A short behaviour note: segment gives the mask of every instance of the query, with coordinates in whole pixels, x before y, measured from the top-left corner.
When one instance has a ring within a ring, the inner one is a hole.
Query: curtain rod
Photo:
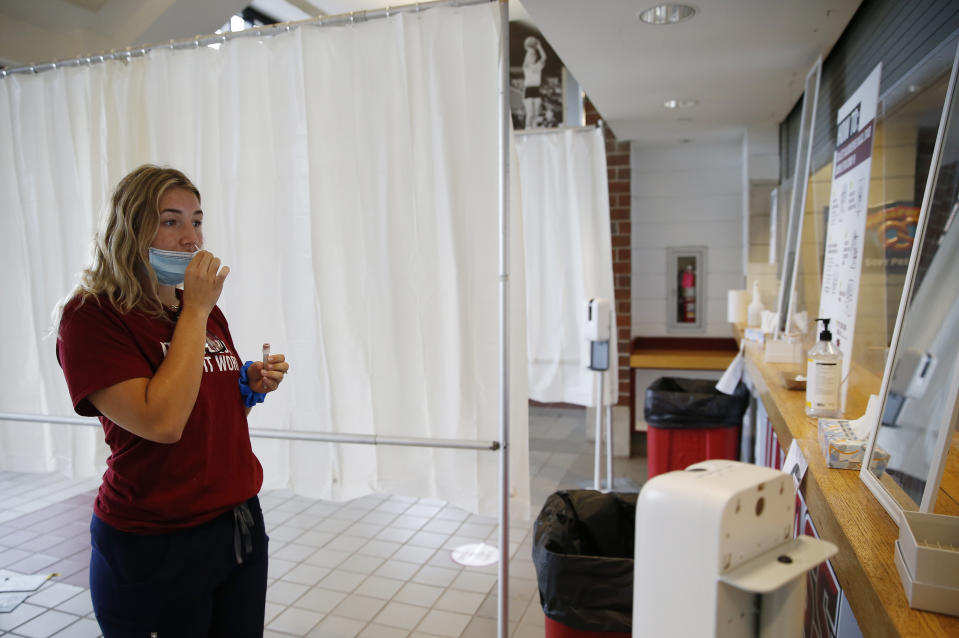
[[[602,120],[600,120],[596,125],[574,126],[566,126],[547,128],[525,129],[514,131],[514,135],[532,135],[567,131],[578,132],[586,132],[604,128]]]
[[[348,444],[391,445],[398,446],[495,451],[500,449],[500,443],[496,441],[483,441],[479,440],[402,437],[375,435],[288,430],[256,429],[250,428],[251,437],[305,441],[343,443]],[[31,422],[78,426],[101,427],[100,420],[93,418],[54,416],[0,412],[0,421]]]
[[[0,70],[0,79],[13,74],[33,74],[65,67],[72,67],[102,63],[108,60],[129,60],[136,57],[142,57],[154,49],[168,48],[172,50],[185,49],[223,43],[238,37],[258,37],[271,36],[287,32],[302,26],[313,26],[317,27],[350,25],[360,22],[389,17],[399,13],[415,13],[434,8],[449,6],[455,7],[489,3],[496,0],[433,0],[405,5],[316,17],[297,21],[286,22],[222,34],[198,35],[190,38],[140,46],[134,46],[123,49],[68,59],[29,65]]]

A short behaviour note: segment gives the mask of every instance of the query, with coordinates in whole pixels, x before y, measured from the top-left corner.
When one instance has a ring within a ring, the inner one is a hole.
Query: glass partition
[[[860,475],[895,520],[903,509],[959,516],[959,457],[953,447],[959,387],[959,224],[956,219],[959,214],[959,101],[956,76],[959,65],[959,50],[954,50],[955,61],[947,92],[946,113],[937,129],[938,141],[933,144],[927,171],[933,171],[924,188],[921,214],[914,230],[915,245],[903,277],[905,290],[899,309],[882,387],[881,416],[868,452],[869,470]],[[887,207],[885,218],[893,220],[884,236],[886,249],[894,248],[904,226],[908,229],[908,217],[895,210],[901,205]]]
[[[956,43],[953,39],[923,61],[895,86],[880,95],[876,118],[860,284],[849,386],[862,395],[878,394],[902,292],[921,202],[948,84],[952,58]],[[796,264],[796,283],[794,310],[800,321],[805,320],[804,342],[807,350],[816,342],[817,330],[814,324],[819,310],[822,272],[833,168],[830,154],[830,162],[812,167],[807,185],[799,252]],[[858,414],[845,414],[845,418],[859,418]],[[829,120],[835,122],[836,115],[829,113]]]
[[[803,231],[803,212],[806,200],[806,191],[804,187],[809,174],[815,118],[818,99],[822,62],[820,57],[808,73],[805,80],[795,171],[791,182],[798,187],[790,189],[789,198],[789,212],[784,247],[779,291],[776,310],[778,315],[777,336],[793,331],[789,321],[796,310],[795,292],[797,283],[797,271],[801,250],[801,235]]]

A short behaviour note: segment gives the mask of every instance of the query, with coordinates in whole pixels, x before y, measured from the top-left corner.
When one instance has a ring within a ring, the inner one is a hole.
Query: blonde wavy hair
[[[136,309],[158,318],[166,317],[157,289],[158,283],[155,273],[149,265],[149,249],[155,238],[159,227],[159,203],[164,194],[171,188],[183,188],[192,192],[200,202],[200,191],[180,170],[147,164],[139,167],[120,180],[112,196],[110,206],[94,239],[94,254],[92,264],[80,273],[79,284],[66,300],[79,296],[82,303],[92,298],[99,302],[100,296],[105,297],[119,312],[126,313]],[[62,304],[56,311],[54,325],[58,324]]]

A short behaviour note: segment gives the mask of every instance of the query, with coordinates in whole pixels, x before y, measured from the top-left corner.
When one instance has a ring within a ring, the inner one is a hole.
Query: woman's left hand
[[[289,369],[289,363],[286,363],[284,354],[273,354],[268,357],[268,364],[264,367],[263,361],[255,361],[247,370],[249,388],[258,393],[268,393],[277,389],[279,385],[283,380]]]

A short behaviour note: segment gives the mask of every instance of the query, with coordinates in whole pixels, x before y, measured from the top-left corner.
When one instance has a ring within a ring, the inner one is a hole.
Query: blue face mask
[[[184,281],[185,269],[196,253],[162,250],[150,247],[149,252],[149,261],[156,274],[158,280],[160,284],[173,286],[178,285]]]

